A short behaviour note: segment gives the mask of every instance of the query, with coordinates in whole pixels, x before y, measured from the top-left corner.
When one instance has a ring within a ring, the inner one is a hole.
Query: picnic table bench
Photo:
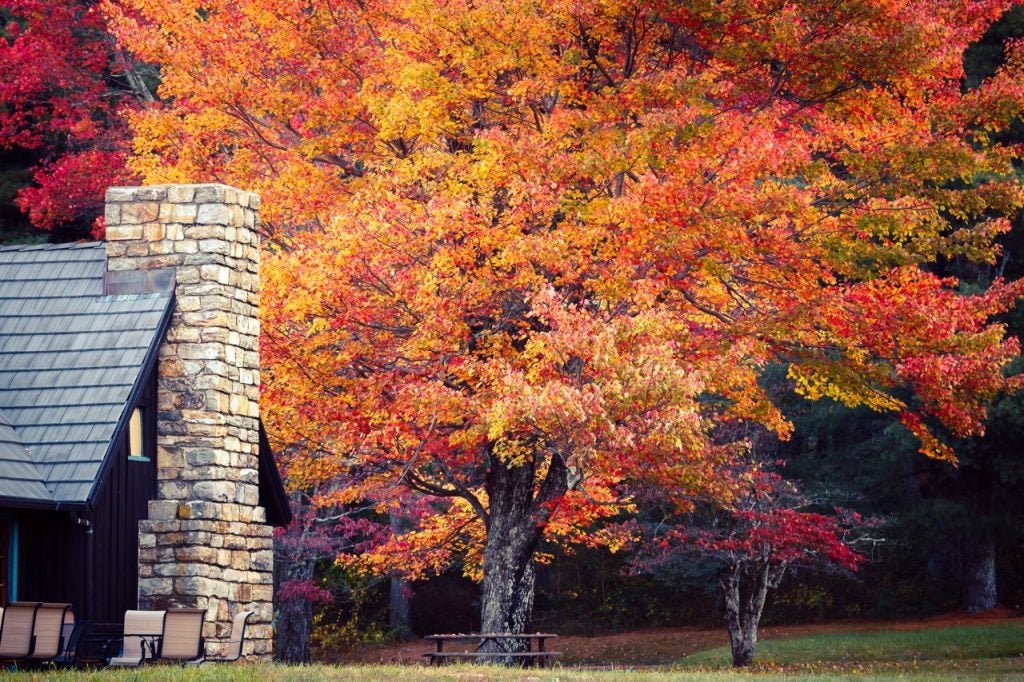
[[[561,651],[546,651],[544,641],[557,637],[557,634],[541,633],[467,633],[465,634],[440,634],[427,636],[423,639],[432,640],[436,643],[436,650],[422,654],[434,665],[439,665],[457,660],[484,661],[497,661],[502,659],[519,660],[528,665],[543,667],[551,667],[556,657],[561,655]],[[444,644],[460,641],[476,644],[474,650],[444,651]],[[510,640],[527,642],[527,650],[504,651]],[[489,644],[493,644],[495,650],[480,650]]]

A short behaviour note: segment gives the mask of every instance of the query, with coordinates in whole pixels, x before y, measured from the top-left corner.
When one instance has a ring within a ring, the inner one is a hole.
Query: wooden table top
[[[470,633],[463,634],[447,633],[424,636],[424,639],[438,640],[451,639],[488,639],[497,638],[522,639],[545,638],[557,638],[558,634],[548,633]]]

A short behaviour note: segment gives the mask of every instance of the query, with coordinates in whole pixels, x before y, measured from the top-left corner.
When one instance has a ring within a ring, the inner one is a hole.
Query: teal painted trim
[[[13,519],[10,523],[10,543],[8,575],[8,584],[9,600],[13,602],[18,600],[18,592],[19,538],[19,522]]]
[[[132,462],[148,462],[152,461],[150,457],[144,456],[131,456],[131,455],[127,457],[127,461]]]

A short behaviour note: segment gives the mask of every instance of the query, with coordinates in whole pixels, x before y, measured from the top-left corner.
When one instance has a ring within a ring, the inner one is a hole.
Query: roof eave
[[[94,502],[100,493],[111,469],[114,456],[120,442],[126,432],[133,408],[145,386],[147,379],[155,369],[159,356],[159,350],[164,340],[172,318],[175,306],[175,297],[172,291],[169,297],[164,311],[128,398],[125,403],[122,413],[114,430],[101,464],[84,504],[91,509]]]
[[[0,497],[0,507],[7,509],[45,510],[52,511],[81,511],[89,509],[88,502],[75,502],[48,500],[41,500],[34,498],[24,498]]]

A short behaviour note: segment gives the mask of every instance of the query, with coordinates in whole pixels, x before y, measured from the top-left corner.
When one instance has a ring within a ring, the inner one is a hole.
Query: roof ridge
[[[105,242],[99,241],[89,241],[87,242],[71,242],[52,244],[48,243],[38,244],[22,244],[0,245],[0,252],[58,250],[63,250],[105,247]]]

